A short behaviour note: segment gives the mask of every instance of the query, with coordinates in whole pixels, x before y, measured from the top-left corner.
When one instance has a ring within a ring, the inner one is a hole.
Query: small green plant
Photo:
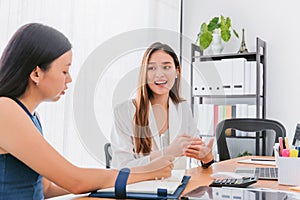
[[[231,30],[238,39],[239,37],[239,36],[237,32],[231,27],[231,20],[229,17],[225,18],[225,17],[221,15],[221,17],[214,17],[213,20],[212,18],[208,24],[204,22],[205,23],[202,23],[200,32],[198,36],[199,38],[199,45],[202,50],[204,50],[209,47],[213,39],[213,33],[218,32],[221,34],[221,37],[223,41],[228,42],[231,37]]]
[[[248,152],[249,151],[245,151],[243,152],[238,154],[237,157],[250,156],[253,154]]]

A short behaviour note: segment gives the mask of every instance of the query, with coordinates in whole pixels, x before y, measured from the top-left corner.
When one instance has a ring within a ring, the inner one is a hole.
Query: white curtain
[[[42,120],[45,137],[57,150],[73,163],[82,166],[92,166],[101,167],[104,161],[104,155],[103,144],[108,141],[112,125],[112,107],[117,103],[133,95],[137,79],[139,65],[146,46],[157,40],[170,44],[179,55],[179,38],[175,34],[179,34],[180,0],[166,0],[88,0],[0,0],[0,47],[1,53],[9,39],[19,26],[31,22],[39,22],[56,28],[65,34],[70,40],[73,46],[73,60],[71,71],[73,81],[70,85],[66,95],[55,103],[43,103],[38,109]],[[98,137],[93,138],[97,131],[94,127],[98,127],[104,135],[100,142]],[[84,100],[90,88],[94,88],[93,99]],[[86,65],[96,58],[90,55],[98,55],[97,60],[98,65],[92,67]],[[94,85],[89,85],[96,72],[99,73],[99,78],[93,82]],[[78,128],[77,122],[83,123],[87,128],[83,131]],[[106,65],[101,66],[102,52],[106,59],[111,55],[110,60],[102,62]],[[75,104],[73,102],[92,102],[93,105]],[[84,109],[89,107],[93,108],[93,112],[85,114]],[[123,47],[131,42],[135,44],[133,49]],[[74,94],[78,88],[82,92],[80,96]],[[95,116],[97,124],[91,124],[93,116]],[[86,138],[93,142],[91,149]],[[113,41],[121,41],[118,46]],[[107,52],[102,50],[107,44]],[[78,86],[78,76],[81,80]],[[74,110],[78,111],[74,115]]]

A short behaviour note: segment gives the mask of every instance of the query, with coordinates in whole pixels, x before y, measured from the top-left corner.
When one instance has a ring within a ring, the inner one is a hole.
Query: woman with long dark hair
[[[68,84],[72,81],[69,71],[72,60],[72,54],[71,45],[69,41],[62,33],[51,27],[36,23],[31,23],[23,26],[15,33],[5,49],[0,61],[0,200],[13,200],[18,199],[27,200],[39,200],[68,193],[83,193],[107,187],[112,187],[118,174],[117,170],[94,169],[82,168],[73,165],[64,158],[56,151],[52,147],[43,137],[43,131],[37,114],[35,110],[42,101],[57,101],[65,92]],[[166,177],[171,175],[172,164],[173,156],[160,157],[150,164],[140,167],[132,168],[128,181],[133,182],[150,179],[157,177]]]

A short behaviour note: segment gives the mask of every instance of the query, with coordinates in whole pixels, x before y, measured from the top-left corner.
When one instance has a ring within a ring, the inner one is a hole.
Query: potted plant
[[[215,33],[220,34],[221,39],[226,42],[228,42],[231,37],[231,30],[238,39],[239,37],[239,36],[237,32],[231,27],[231,20],[229,17],[225,18],[225,17],[221,15],[220,17],[216,17],[212,18],[208,24],[204,22],[205,23],[202,23],[200,32],[198,35],[200,49],[204,50],[209,47],[209,46],[213,40],[213,34]]]

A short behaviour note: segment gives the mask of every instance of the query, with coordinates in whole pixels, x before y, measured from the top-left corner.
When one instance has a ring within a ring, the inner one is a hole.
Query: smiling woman
[[[188,103],[180,96],[181,68],[177,56],[171,47],[163,43],[156,42],[145,51],[140,69],[137,93],[137,97],[119,105],[115,109],[114,116],[115,124],[114,131],[111,135],[112,147],[113,153],[112,166],[118,168],[144,165],[162,155],[171,155],[178,158],[174,167],[183,169],[186,168],[186,157],[194,158],[198,160],[202,160],[204,164],[209,163],[213,160],[211,149],[214,140],[211,140],[207,146],[198,136],[196,125],[193,119]]]

